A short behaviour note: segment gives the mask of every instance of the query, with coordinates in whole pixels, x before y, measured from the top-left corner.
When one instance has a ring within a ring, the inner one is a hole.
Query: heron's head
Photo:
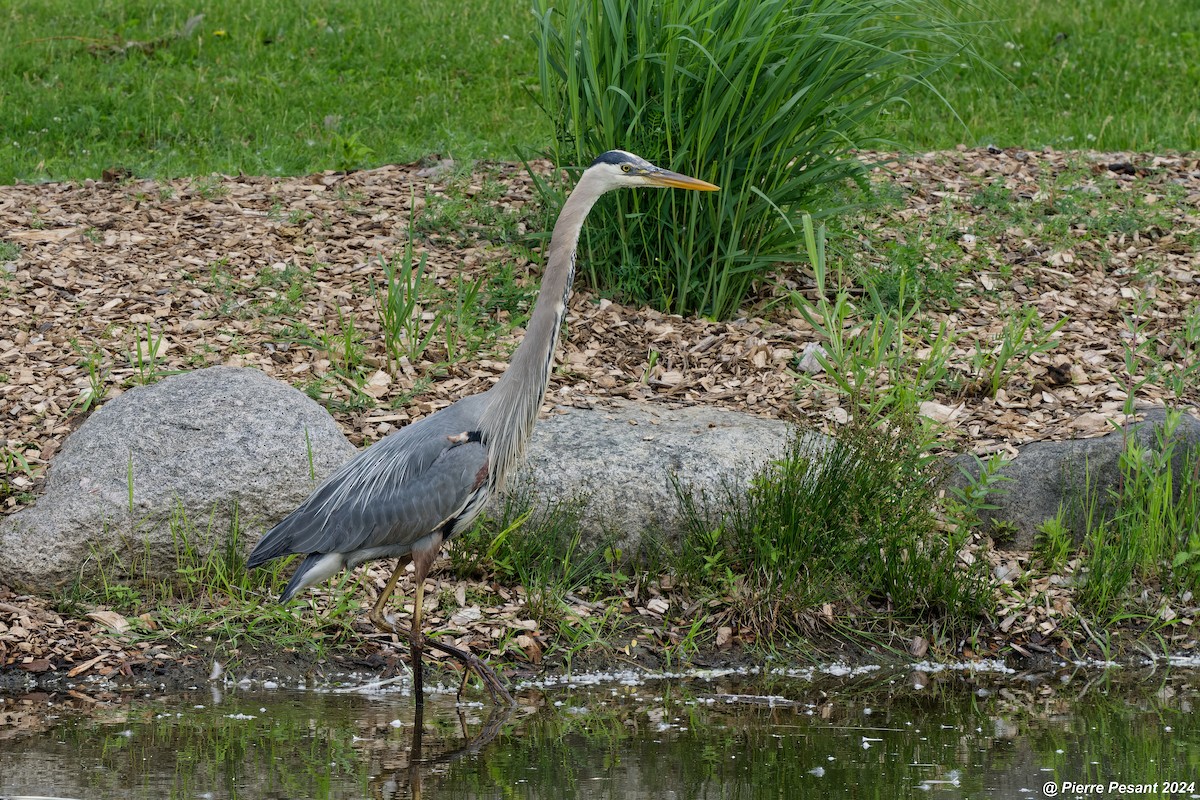
[[[636,155],[622,150],[611,150],[597,157],[588,168],[586,173],[595,174],[602,186],[602,191],[629,186],[644,186],[669,187],[705,191],[717,191],[719,187],[708,182],[658,167]]]

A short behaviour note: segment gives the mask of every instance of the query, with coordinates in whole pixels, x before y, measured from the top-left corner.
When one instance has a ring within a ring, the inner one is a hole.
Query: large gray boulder
[[[133,389],[99,408],[65,443],[50,468],[45,490],[34,506],[0,521],[0,583],[42,592],[77,578],[87,581],[171,577],[183,549],[202,555],[227,544],[236,530],[243,548],[302,501],[320,480],[356,453],[325,409],[291,387],[251,369],[216,367],[165,379],[155,385]],[[643,532],[677,533],[680,525],[676,482],[697,496],[721,497],[729,481],[745,481],[768,460],[785,455],[792,430],[788,423],[715,408],[666,409],[632,404],[599,410],[567,410],[538,422],[523,465],[509,487],[543,507],[575,505],[586,536],[617,535],[623,547],[633,547]]]
[[[998,547],[1022,550],[1032,549],[1039,525],[1057,515],[1061,505],[1068,526],[1079,540],[1085,531],[1082,512],[1085,490],[1096,494],[1099,514],[1111,515],[1113,508],[1109,490],[1117,488],[1121,479],[1120,457],[1127,443],[1127,433],[1116,431],[1100,438],[1037,442],[1018,447],[1019,454],[999,473],[1010,479],[1000,484],[1002,493],[991,496],[988,502],[997,508],[983,511],[980,516],[985,525],[1010,535],[995,538]],[[1174,487],[1184,486],[1192,478],[1182,473],[1188,452],[1200,457],[1200,421],[1184,413],[1175,434],[1173,455]],[[1157,449],[1166,413],[1162,408],[1146,411],[1144,421],[1129,426],[1128,436],[1135,437],[1141,446]],[[956,467],[949,481],[956,486],[966,485],[959,465],[975,477],[979,471],[976,460],[968,455],[954,458]]]
[[[0,521],[0,583],[42,591],[76,578],[90,580],[103,571],[106,580],[143,577],[168,578],[175,573],[177,548],[189,547],[201,554],[228,542],[234,530],[250,538],[297,506],[315,486],[312,470],[320,480],[356,452],[327,412],[303,393],[254,369],[216,367],[167,378],[154,385],[132,389],[99,408],[68,438],[50,467],[44,493],[33,506]]]
[[[671,538],[681,532],[676,482],[697,497],[722,498],[729,481],[745,481],[770,460],[786,455],[793,427],[788,423],[719,408],[699,407],[668,409],[636,403],[596,410],[571,409],[539,420],[528,448],[526,462],[510,480],[509,493],[532,498],[536,506],[553,508],[574,505],[583,531],[592,537],[614,536],[627,553],[633,553],[642,533],[649,531]],[[492,513],[499,513],[501,501],[493,503]]]

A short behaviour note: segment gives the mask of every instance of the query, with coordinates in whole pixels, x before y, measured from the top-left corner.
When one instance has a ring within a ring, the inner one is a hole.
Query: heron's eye
[[[631,166],[630,164],[626,163],[627,164],[622,164],[621,167],[622,172],[626,173],[630,172]]]

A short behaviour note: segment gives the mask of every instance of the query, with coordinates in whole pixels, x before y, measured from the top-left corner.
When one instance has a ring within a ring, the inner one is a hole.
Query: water
[[[393,687],[368,692],[224,687],[175,696],[127,696],[99,703],[83,693],[7,698],[0,708],[0,794],[75,798],[622,798],[969,798],[1043,798],[1046,783],[1101,784],[1104,792],[1068,786],[1062,797],[1116,796],[1109,783],[1158,784],[1156,796],[1200,797],[1192,782],[1200,780],[1200,720],[1191,712],[1200,692],[1200,674],[1190,670],[1142,671],[1066,668],[1046,674],[833,668],[782,675],[592,676],[574,684],[522,688],[516,710],[507,716],[478,705],[458,706],[452,693],[430,695],[418,727],[411,696]],[[1184,782],[1183,791],[1165,795],[1168,781]]]

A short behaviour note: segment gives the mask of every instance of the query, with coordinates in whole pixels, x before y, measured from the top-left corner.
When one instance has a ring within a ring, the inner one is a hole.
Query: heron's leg
[[[400,556],[396,566],[379,596],[369,615],[369,619],[378,629],[386,633],[395,633],[395,627],[387,621],[383,614],[383,609],[393,593],[399,578],[403,573],[411,557],[407,556]]]
[[[515,701],[491,668],[486,665],[483,661],[468,650],[464,650],[433,640],[426,639],[424,645],[426,649],[440,651],[455,658],[469,671],[474,671],[481,679],[493,702],[511,707],[516,705]],[[465,680],[462,688],[460,686],[460,695],[465,684]]]
[[[416,589],[414,601],[414,609],[410,639],[414,680],[414,689],[418,703],[423,702],[421,653],[427,649],[440,651],[453,657],[462,663],[467,671],[473,671],[478,674],[494,702],[514,706],[515,702],[493,671],[480,659],[468,650],[463,650],[423,637],[421,624],[422,618],[424,583],[440,549],[443,538],[439,535],[433,535],[413,548],[411,556],[415,566]]]
[[[414,695],[419,708],[423,703],[423,672],[422,655],[424,648],[424,643],[421,626],[424,586],[428,566],[423,564],[418,559],[416,573],[416,586],[410,638],[410,647],[414,686]]]
[[[423,683],[422,654],[425,648],[425,642],[422,632],[423,598],[425,581],[440,549],[442,537],[439,531],[418,542],[413,548],[411,554],[415,569],[414,574],[416,585],[410,637],[410,647],[414,685],[414,695],[418,704],[423,703]]]

